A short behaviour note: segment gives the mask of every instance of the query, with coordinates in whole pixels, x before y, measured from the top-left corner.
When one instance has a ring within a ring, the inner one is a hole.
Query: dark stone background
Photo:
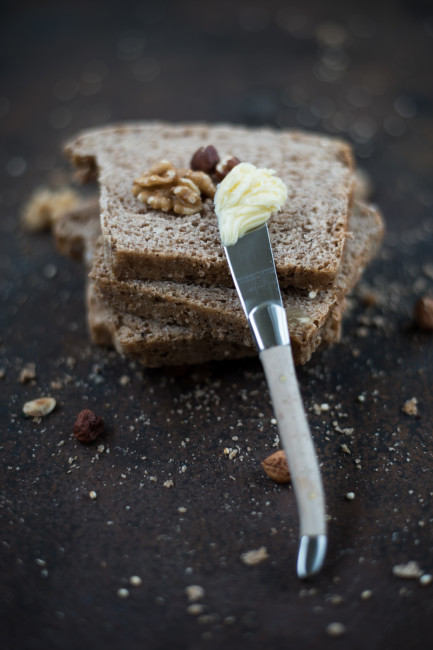
[[[432,3],[244,2],[17,2],[3,4],[0,26],[0,270],[0,371],[1,522],[0,527],[0,647],[4,649],[144,648],[149,649],[214,648],[298,648],[408,649],[429,647],[432,637],[433,587],[393,576],[393,565],[417,561],[425,574],[432,574],[432,335],[418,331],[411,317],[416,298],[433,291],[433,89],[432,85],[433,17]],[[275,485],[262,473],[260,461],[272,451],[276,430],[259,361],[254,360],[155,370],[145,370],[89,343],[85,320],[82,268],[56,254],[50,234],[26,234],[19,226],[19,210],[36,186],[63,183],[67,169],[61,154],[62,142],[79,129],[110,121],[159,118],[171,120],[206,120],[303,128],[343,137],[353,144],[359,164],[370,176],[374,198],[386,217],[387,235],[381,252],[352,298],[341,343],[314,356],[298,374],[323,471],[329,515],[329,552],[323,572],[307,584],[295,578],[298,525],[292,489]],[[104,451],[78,443],[71,434],[75,416],[87,406],[105,418]],[[25,400],[52,393],[59,403],[55,411],[38,424],[20,415]],[[189,614],[185,587],[195,583],[205,588],[203,617]],[[266,545],[270,559],[254,567],[246,567],[240,553]],[[19,383],[19,372],[28,362],[37,364],[35,385]],[[325,627],[336,620],[347,629],[344,639],[329,638]],[[402,414],[403,403],[414,396],[419,400],[419,417]],[[223,448],[239,446],[239,455],[230,461]],[[139,588],[127,585],[131,575],[142,577]],[[118,598],[118,588],[130,588],[129,599]],[[376,295],[376,304],[366,305],[365,294]]]

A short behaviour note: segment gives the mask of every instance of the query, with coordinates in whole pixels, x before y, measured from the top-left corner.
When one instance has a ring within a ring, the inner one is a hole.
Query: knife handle
[[[300,521],[300,537],[326,535],[325,506],[324,493],[317,459],[298,384],[290,345],[271,347],[261,351],[260,356],[267,381],[278,425],[280,438],[285,451],[295,493],[297,501]]]

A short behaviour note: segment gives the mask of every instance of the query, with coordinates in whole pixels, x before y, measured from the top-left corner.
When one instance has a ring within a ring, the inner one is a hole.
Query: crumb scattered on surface
[[[417,579],[422,577],[423,573],[417,561],[410,561],[405,564],[395,565],[392,570],[393,573],[396,577],[410,579]]]
[[[411,416],[415,416],[418,415],[418,401],[416,397],[414,397],[405,402],[402,408],[402,411],[406,414]]]
[[[189,614],[197,616],[202,614],[204,610],[204,606],[202,604],[198,603],[193,603],[188,606],[186,610]]]
[[[163,483],[163,487],[168,488],[170,488],[174,486],[174,481],[172,479],[168,479]]]
[[[204,598],[205,592],[204,588],[199,585],[190,585],[185,588],[185,592],[189,601],[191,602],[195,602]]]
[[[91,500],[95,500],[97,499],[97,495],[96,491],[91,490],[93,491],[89,491],[89,497]]]
[[[430,574],[424,574],[420,577],[419,581],[422,586],[427,586],[433,583],[433,576]]]
[[[354,500],[355,498],[355,493],[353,492],[348,492],[345,494],[345,498],[348,500]]]
[[[266,547],[263,546],[258,549],[246,552],[241,555],[241,559],[243,563],[249,566],[254,566],[260,563],[265,560],[269,557]]]
[[[37,399],[26,402],[23,407],[23,413],[28,417],[39,418],[43,417],[47,415],[53,411],[56,405],[56,400],[51,397],[42,397]]]
[[[141,586],[142,584],[142,579],[138,576],[134,575],[129,578],[129,583],[133,586]]]
[[[26,229],[34,232],[44,230],[49,228],[64,214],[68,211],[73,209],[78,205],[80,198],[77,192],[69,188],[54,190],[42,187],[36,190],[25,205],[22,214],[22,223]]]
[[[340,622],[331,622],[326,628],[326,632],[328,636],[335,637],[339,637],[343,636],[346,632],[347,631],[345,625]]]
[[[361,591],[361,598],[362,600],[366,600],[370,599],[373,595],[373,594],[372,590],[368,589]]]
[[[129,590],[125,588],[119,588],[117,591],[117,596],[122,599],[125,599],[129,597]]]
[[[19,376],[19,380],[21,384],[27,383],[36,379],[36,367],[34,363],[29,363],[22,369]]]

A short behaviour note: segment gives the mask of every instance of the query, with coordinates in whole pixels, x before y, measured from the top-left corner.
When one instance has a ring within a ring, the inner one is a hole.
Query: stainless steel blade
[[[235,245],[225,247],[225,252],[236,288],[258,349],[262,350],[275,345],[288,345],[290,341],[286,315],[283,306],[270,243],[267,225],[266,224],[240,238]]]

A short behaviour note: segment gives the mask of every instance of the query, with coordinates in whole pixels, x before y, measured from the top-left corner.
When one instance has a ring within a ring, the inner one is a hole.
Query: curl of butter
[[[223,246],[229,246],[234,244],[244,235],[251,230],[264,224],[272,214],[280,210],[287,199],[287,189],[282,180],[275,176],[275,172],[270,169],[260,169],[249,163],[240,163],[234,167],[218,186],[214,199],[214,204],[219,226],[220,234]]]

